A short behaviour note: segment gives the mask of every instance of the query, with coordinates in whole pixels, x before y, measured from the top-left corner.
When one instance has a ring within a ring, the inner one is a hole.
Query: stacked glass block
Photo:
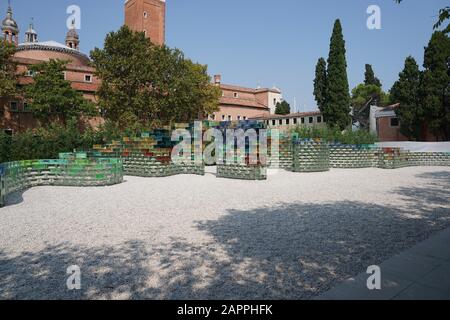
[[[194,154],[195,148],[202,148],[197,145],[200,140],[195,136],[200,134],[193,131],[193,124],[174,124],[174,125],[143,133],[139,136],[133,137],[125,137],[120,141],[115,141],[104,146],[100,145],[95,145],[90,155],[102,157],[120,158],[123,162],[125,175],[147,177],[165,177],[180,174],[190,174],[205,175],[205,170],[203,160],[201,155],[199,159],[195,159]],[[184,162],[175,164],[172,160],[172,150],[178,142],[171,141],[172,130],[176,129],[185,129],[193,133],[193,143],[190,153]]]
[[[408,164],[411,166],[450,166],[450,153],[440,152],[408,152]]]
[[[352,145],[334,144],[330,144],[330,166],[333,168],[368,168],[372,167],[376,164],[375,160],[377,147],[374,145]]]
[[[1,165],[1,188],[0,205],[4,205],[4,199],[7,194],[36,186],[77,186],[81,187],[90,186],[106,186],[121,183],[123,180],[123,169],[121,159],[88,159],[86,153],[78,154],[60,154],[60,159],[50,160],[28,160],[5,163]]]
[[[394,169],[401,168],[409,166],[408,157],[408,152],[400,148],[383,148],[378,151],[378,167],[385,169]]]
[[[328,143],[320,139],[297,139],[293,141],[293,172],[316,172],[329,171],[330,167],[330,151]]]

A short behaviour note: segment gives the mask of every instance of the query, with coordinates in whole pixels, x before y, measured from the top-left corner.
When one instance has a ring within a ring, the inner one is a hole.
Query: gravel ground
[[[96,188],[38,187],[9,196],[7,207],[0,209],[0,299],[7,299],[241,299],[310,299],[326,291],[341,281],[362,272],[370,265],[379,263],[427,238],[432,234],[450,226],[450,168],[439,167],[417,168],[413,167],[390,171],[378,169],[339,170],[323,173],[299,174],[283,172],[270,176],[268,181],[245,181],[221,179],[209,173],[205,176],[177,176],[166,178],[146,178],[126,177],[126,182],[120,185]],[[66,267],[77,264],[81,269],[81,290],[69,291],[66,286]]]

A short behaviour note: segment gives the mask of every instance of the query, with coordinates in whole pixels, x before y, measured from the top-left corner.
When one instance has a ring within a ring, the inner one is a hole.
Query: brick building
[[[16,52],[12,58],[17,64],[17,73],[20,75],[18,81],[19,86],[24,86],[33,82],[33,75],[29,69],[30,66],[54,59],[64,60],[68,61],[67,69],[64,74],[66,80],[70,81],[73,88],[81,92],[85,98],[95,102],[95,94],[101,81],[94,75],[95,69],[90,66],[90,60],[88,56],[79,51],[79,47],[80,39],[74,26],[67,32],[65,44],[54,41],[47,41],[39,42],[38,35],[32,22],[25,34],[25,41],[19,44],[19,28],[13,17],[13,12],[9,6],[6,18],[2,21],[2,30],[4,39],[16,45]],[[0,127],[10,134],[30,128],[36,127],[36,121],[32,116],[25,101],[19,96],[16,97],[0,98]],[[98,118],[93,118],[88,121],[94,126],[99,124],[103,119]]]
[[[400,128],[400,121],[396,113],[396,109],[401,105],[399,104],[395,104],[389,106],[380,108],[376,107],[375,117],[376,125],[376,133],[380,142],[405,141],[409,141],[409,139],[401,133]],[[426,123],[424,123],[422,129],[422,136],[420,140],[426,142],[435,142],[440,141],[440,138],[433,134],[427,127]]]
[[[131,30],[139,32],[144,32],[155,44],[162,45],[165,43],[165,21],[166,5],[165,0],[125,0],[125,23]]]
[[[292,113],[287,115],[280,115],[270,114],[252,118],[252,120],[262,120],[266,123],[269,128],[273,128],[284,129],[294,128],[298,126],[311,127],[317,127],[324,126],[325,124],[322,114],[318,111],[313,111],[309,112]]]
[[[54,41],[39,41],[37,33],[32,23],[25,34],[25,39],[24,43],[19,43],[19,27],[13,17],[13,11],[9,5],[5,19],[2,23],[2,32],[4,39],[16,45],[17,50],[13,58],[18,66],[18,73],[22,75],[19,79],[19,86],[30,84],[33,80],[33,75],[29,70],[29,66],[53,59],[69,60],[65,74],[65,79],[71,82],[72,87],[81,92],[85,98],[96,101],[96,92],[102,81],[95,76],[95,69],[90,66],[90,58],[79,50],[80,39],[74,26],[67,32],[64,44]],[[282,95],[280,90],[276,88],[249,88],[221,83],[221,75],[216,75],[213,82],[222,89],[222,96],[219,101],[220,111],[208,116],[209,118],[217,121],[242,120],[273,114],[277,103],[282,101]],[[126,0],[124,6],[125,24],[132,30],[145,33],[154,43],[161,45],[165,44],[165,22],[166,4],[165,0]],[[22,131],[37,125],[22,97],[12,97],[7,98],[0,97],[0,128],[11,134],[17,131]],[[104,121],[100,118],[89,119],[90,124],[95,126]]]
[[[220,97],[219,106],[220,110],[209,116],[210,120],[221,121],[228,121],[245,120],[266,115],[274,114],[277,103],[282,102],[282,95],[280,90],[276,88],[268,89],[270,88],[247,88],[239,86],[225,84],[221,83],[221,75],[214,75],[214,84],[222,89],[222,96]]]

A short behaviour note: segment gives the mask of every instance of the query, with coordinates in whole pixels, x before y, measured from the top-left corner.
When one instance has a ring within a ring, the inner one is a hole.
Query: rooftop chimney
[[[221,75],[214,75],[214,84],[216,85],[220,85],[221,83]]]

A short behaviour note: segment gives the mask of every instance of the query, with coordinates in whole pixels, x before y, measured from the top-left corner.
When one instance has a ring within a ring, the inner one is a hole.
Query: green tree
[[[446,140],[450,140],[450,48],[450,39],[444,32],[435,31],[428,45],[425,49],[424,60],[424,68],[423,79],[421,89],[421,94],[423,98],[423,106],[425,110],[425,117],[429,128],[433,134]]]
[[[318,61],[316,67],[315,73],[314,88],[314,95],[319,109],[323,114],[324,110],[325,100],[326,95],[327,73],[327,67],[325,59],[321,57]]]
[[[366,64],[365,67],[365,79],[364,84],[367,85],[373,85],[377,86],[381,88],[382,86],[381,82],[375,75],[372,67],[370,64]]]
[[[81,92],[77,91],[71,87],[71,82],[64,80],[64,72],[66,68],[67,62],[59,60],[52,60],[31,66],[30,69],[35,75],[33,79],[33,83],[24,88],[25,97],[34,116],[42,123],[48,123],[57,120],[65,122],[69,119],[75,118],[79,119],[84,116],[88,117],[96,115],[96,106],[90,101],[85,99]]]
[[[15,46],[11,44],[3,39],[0,39],[0,97],[10,96],[15,94],[16,90],[16,63],[11,59],[15,52]]]
[[[405,61],[405,65],[403,70],[399,75],[399,80],[395,82],[390,92],[391,103],[399,103],[399,107],[396,109],[396,113],[400,121],[400,131],[408,138],[418,141],[422,139],[423,132],[422,131],[424,116],[424,112],[420,95],[421,73],[418,65],[413,57],[409,56]]]
[[[278,102],[276,106],[275,113],[275,114],[280,115],[287,115],[291,113],[290,105],[287,101],[283,100],[282,102]]]
[[[352,95],[351,102],[353,113],[353,123],[358,124],[360,129],[368,130],[370,127],[370,106],[374,105],[381,106],[386,106],[389,102],[389,95],[384,92],[381,87],[373,84],[368,85],[363,83],[360,84],[352,90]]]
[[[183,53],[179,50],[152,44],[145,34],[132,31],[124,25],[120,30],[107,34],[103,49],[96,48],[90,53],[98,76],[103,80],[98,93],[99,104],[104,113],[105,118],[114,122],[123,128],[136,123],[146,126],[176,121],[189,121],[218,110],[218,103],[221,93],[219,88],[211,84],[211,80],[207,73],[207,68],[184,58]]]
[[[324,118],[328,125],[339,128],[343,130],[351,124],[350,109],[350,97],[347,73],[346,53],[345,42],[342,31],[342,27],[339,19],[335,21],[335,22],[330,43],[330,50],[328,59],[326,96],[323,113]]]

